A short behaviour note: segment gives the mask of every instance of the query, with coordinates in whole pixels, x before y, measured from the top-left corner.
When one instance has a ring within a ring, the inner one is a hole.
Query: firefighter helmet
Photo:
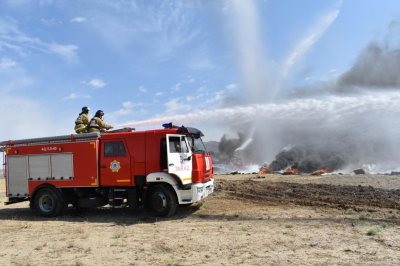
[[[85,106],[85,107],[82,108],[82,113],[89,113],[90,109],[90,108]]]
[[[104,116],[104,112],[102,110],[98,110],[95,115],[95,117],[100,117]]]

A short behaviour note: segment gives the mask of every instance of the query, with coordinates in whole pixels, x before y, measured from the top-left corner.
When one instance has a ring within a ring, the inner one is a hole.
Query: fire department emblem
[[[112,171],[113,172],[118,172],[120,170],[121,166],[120,167],[120,162],[119,162],[115,160],[114,161],[110,163],[110,168]]]

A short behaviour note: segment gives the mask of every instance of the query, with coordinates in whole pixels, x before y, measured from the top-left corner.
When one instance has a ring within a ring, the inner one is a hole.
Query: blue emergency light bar
[[[167,129],[178,128],[178,127],[173,125],[171,121],[170,123],[166,123],[162,125],[165,129]]]

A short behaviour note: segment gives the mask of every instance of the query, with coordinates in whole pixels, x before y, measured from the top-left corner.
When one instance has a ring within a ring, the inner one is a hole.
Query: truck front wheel
[[[61,211],[63,207],[56,192],[49,188],[44,188],[40,190],[39,190],[36,195],[34,199],[34,206],[36,210],[41,216],[48,217],[54,216],[58,215]]]
[[[177,204],[177,200],[175,194],[175,193],[171,187],[158,184],[153,187],[150,191],[149,199],[149,203],[150,207],[155,214],[156,215],[162,217],[167,217],[171,215],[175,212]]]

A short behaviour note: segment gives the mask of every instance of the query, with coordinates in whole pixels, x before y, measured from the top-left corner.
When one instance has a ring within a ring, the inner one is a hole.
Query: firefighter
[[[104,112],[102,110],[98,110],[93,118],[92,118],[88,127],[88,132],[97,132],[104,131],[106,128],[107,130],[113,128],[113,126],[112,125],[108,125],[105,123],[103,121]]]
[[[78,134],[87,133],[87,126],[89,125],[90,121],[89,117],[88,116],[90,109],[89,107],[83,107],[81,112],[75,122],[75,132]]]

